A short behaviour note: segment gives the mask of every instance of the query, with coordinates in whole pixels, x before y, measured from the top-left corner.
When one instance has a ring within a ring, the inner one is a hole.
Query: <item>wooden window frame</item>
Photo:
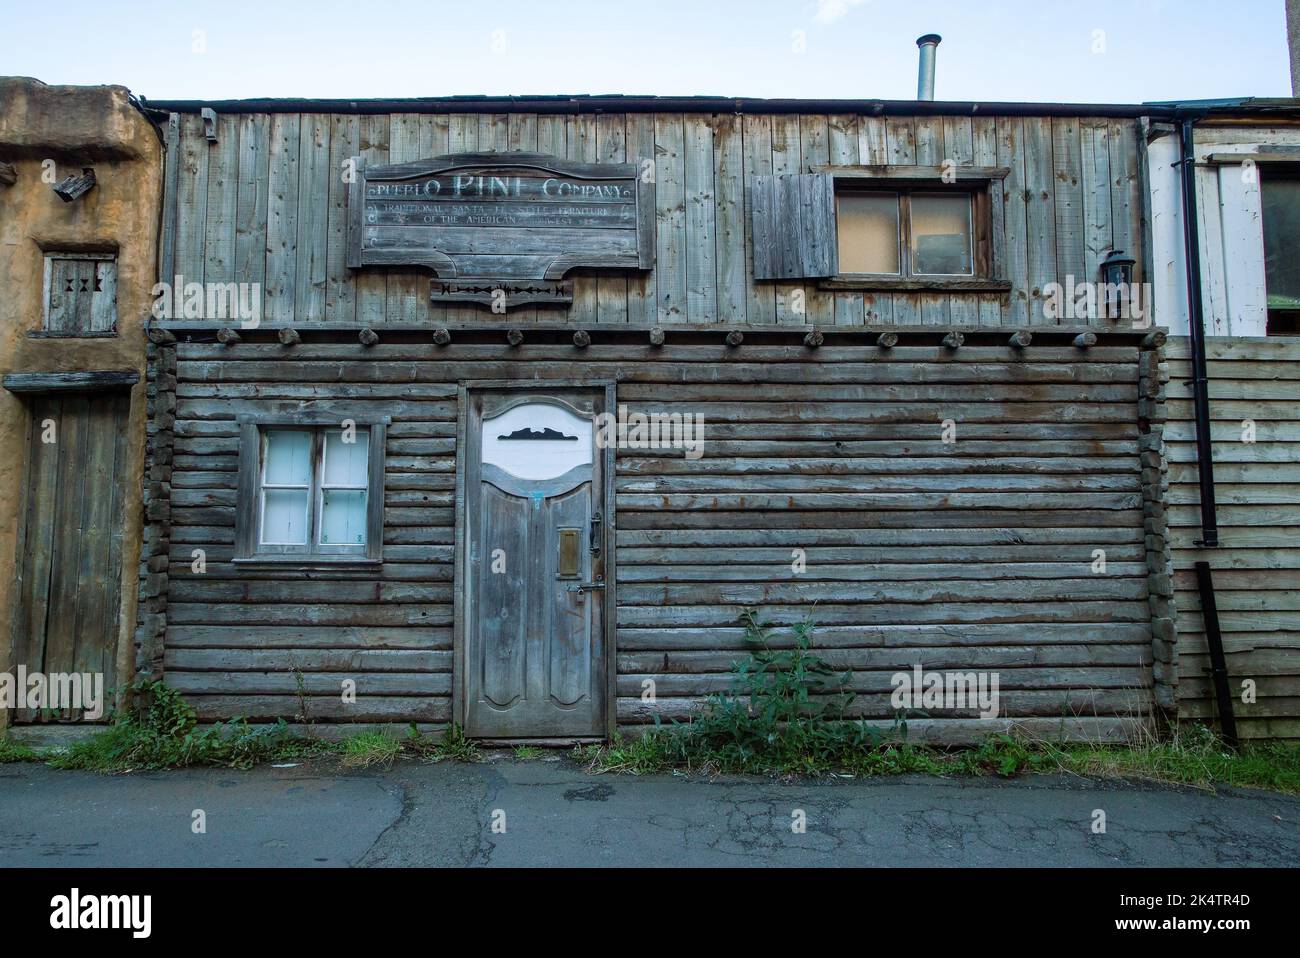
[[[899,203],[899,273],[839,273],[819,282],[826,289],[1004,292],[1012,288],[1003,267],[1005,238],[996,225],[994,192],[1009,173],[1009,168],[902,166],[866,166],[862,167],[818,167],[813,171],[830,173],[833,177],[836,215],[835,244],[839,244],[838,201],[842,194],[857,192],[887,192],[897,196]],[[911,272],[911,197],[919,193],[954,193],[969,196],[971,201],[972,272],[964,274],[924,274]]]
[[[256,496],[254,506],[255,539],[258,552],[275,553],[308,553],[312,552],[313,506],[320,467],[317,457],[317,430],[285,427],[261,427],[258,432],[258,475]],[[268,494],[284,490],[306,491],[303,517],[306,526],[304,541],[300,543],[264,541]],[[270,483],[268,478],[271,438],[273,433],[289,434],[300,433],[308,436],[308,464],[309,474],[306,483]]]
[[[372,566],[382,563],[386,431],[392,417],[346,417],[357,429],[368,433],[366,525],[367,535],[364,547],[341,544],[322,544],[318,542],[322,491],[322,474],[325,432],[343,428],[343,418],[319,414],[298,414],[289,416],[242,416],[238,419],[240,431],[238,484],[236,511],[235,564],[293,566],[309,568],[355,565]],[[269,430],[303,431],[311,434],[312,474],[309,488],[307,540],[305,544],[262,544],[261,537],[263,514],[263,475],[266,435]]]
[[[1270,179],[1282,179],[1300,183],[1300,164],[1297,160],[1297,155],[1284,153],[1280,156],[1247,154],[1229,154],[1238,164],[1248,158],[1257,163],[1260,210],[1259,224],[1261,247],[1265,244],[1266,223],[1263,215],[1264,193]],[[1264,335],[1271,337],[1300,335],[1300,308],[1282,306],[1272,307],[1268,305],[1268,286],[1267,261],[1263,264],[1264,282]],[[1216,155],[1210,158],[1212,162],[1222,156]]]
[[[31,338],[74,339],[114,338],[118,336],[118,321],[116,295],[118,256],[116,251],[108,250],[87,252],[43,249],[43,282],[41,327],[26,334]],[[50,303],[54,273],[55,260],[71,260],[90,261],[96,263],[111,263],[114,273],[111,309],[111,327],[100,330],[87,329],[64,331],[50,329]]]

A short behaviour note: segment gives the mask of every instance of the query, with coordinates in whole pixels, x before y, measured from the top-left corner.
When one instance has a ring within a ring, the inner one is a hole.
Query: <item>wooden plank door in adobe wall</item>
[[[27,460],[16,560],[15,604],[12,621],[13,665],[24,665],[28,673],[103,673],[103,689],[114,687],[122,570],[123,496],[129,398],[127,393],[38,395],[31,399]],[[43,715],[32,709],[15,712],[16,722],[77,719],[79,710]]]
[[[607,561],[604,457],[596,445],[595,417],[605,410],[603,389],[475,390],[468,393],[464,456],[465,481],[464,652],[465,726],[468,735],[486,738],[596,737],[605,735],[607,683],[604,624]]]

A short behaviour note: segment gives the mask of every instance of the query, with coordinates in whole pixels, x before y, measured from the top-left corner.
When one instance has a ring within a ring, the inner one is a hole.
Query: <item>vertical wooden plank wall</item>
[[[628,280],[625,274],[601,275],[597,280],[597,321],[601,323],[626,323],[628,319]],[[627,155],[626,130],[625,118],[619,114],[608,115],[602,114],[596,118],[597,162],[608,163],[624,163]],[[538,310],[533,310],[534,317]]]
[[[535,114],[519,114],[507,116],[507,148],[512,151],[537,152],[539,139],[538,118]],[[605,285],[603,280],[598,295],[600,321],[613,321],[612,311],[619,297],[616,290],[622,288],[626,303],[626,280],[620,278],[608,280],[611,285]],[[512,310],[512,319],[521,324],[535,323],[539,317],[539,310],[533,306]],[[436,138],[436,148],[433,156],[447,153],[449,117],[438,117],[443,129],[440,136]],[[601,130],[603,155],[612,155],[621,148],[621,137],[611,137],[607,135],[608,131],[603,128]],[[447,307],[438,307],[435,321],[441,323],[447,319]],[[617,286],[619,279],[623,285]]]
[[[656,263],[654,273],[657,291],[657,319],[663,324],[687,321],[687,290],[686,257],[684,129],[682,116],[674,114],[654,116],[656,197]]]
[[[348,182],[345,176],[346,165],[360,153],[360,129],[362,117],[335,114],[331,119],[328,231],[325,322],[351,324],[356,320],[356,292],[352,274],[346,264],[347,240],[347,198]]]
[[[1217,714],[1193,562],[1210,562],[1239,734],[1248,738],[1300,739],[1300,402],[1300,343],[1290,339],[1236,338],[1207,340],[1212,445],[1221,547],[1198,550],[1193,543],[1201,537],[1195,431],[1192,410],[1190,347],[1187,338],[1170,339],[1167,348],[1169,375],[1165,436],[1169,473],[1168,514],[1174,561],[1178,641],[1179,713],[1186,718],[1213,722]],[[1251,679],[1258,689],[1255,703],[1242,702],[1242,681]],[[1255,424],[1254,442],[1246,442],[1245,421]]]
[[[124,393],[39,396],[32,400],[29,467],[26,478],[16,555],[19,573],[14,612],[17,659],[34,672],[103,672],[107,689],[114,684],[122,570],[122,511],[125,484],[121,472],[127,438],[128,396]],[[46,421],[57,423],[58,443],[42,442],[40,436]],[[35,712],[20,713],[21,721],[42,721],[48,717]],[[64,711],[62,718],[76,718],[76,713]]]
[[[301,125],[301,116],[297,114],[275,114],[271,119],[270,159],[266,235],[266,278],[263,290],[265,318],[272,323],[311,322],[312,316],[295,316],[298,251],[298,194],[301,187],[299,172]]]
[[[592,114],[567,117],[567,149],[563,156],[572,161],[583,163],[593,163],[598,161],[597,118]],[[587,326],[597,322],[598,282],[596,275],[579,271],[574,280],[574,293],[573,302],[568,311],[568,319],[578,325]],[[505,146],[504,141],[480,141],[480,148],[503,152]]]
[[[414,324],[427,314],[428,283],[415,273],[406,271],[391,271],[387,278],[386,316],[390,321]],[[410,162],[432,155],[432,127],[428,129],[429,136],[421,140],[421,116],[414,114],[395,114],[390,116],[388,163]]]
[[[428,301],[428,273],[396,269],[350,272],[344,263],[347,200],[342,164],[359,153],[372,165],[458,151],[534,149],[577,160],[611,162],[652,160],[657,194],[656,267],[652,274],[575,275],[575,303],[567,313],[531,307],[513,315],[519,321],[668,323],[1021,325],[1055,323],[1043,315],[1043,290],[1050,282],[1094,282],[1098,263],[1112,245],[1142,258],[1136,121],[1092,118],[948,117],[699,114],[501,115],[453,114],[332,115],[308,113],[219,115],[217,142],[207,142],[197,115],[178,116],[179,154],[175,222],[163,254],[188,281],[263,283],[265,320],[285,324],[341,323],[363,325],[475,322],[483,311],[473,306],[432,307]],[[814,282],[760,283],[753,281],[750,182],[756,175],[803,172],[824,164],[940,165],[947,161],[1011,169],[992,199],[992,219],[1012,289],[1010,294],[824,291]]]

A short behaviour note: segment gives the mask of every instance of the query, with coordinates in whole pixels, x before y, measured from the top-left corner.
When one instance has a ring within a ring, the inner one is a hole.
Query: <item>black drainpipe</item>
[[[1189,330],[1192,358],[1192,375],[1202,537],[1195,545],[1211,548],[1219,546],[1210,432],[1201,273],[1199,254],[1199,231],[1196,210],[1193,120],[1184,118],[1180,124],[1181,178],[1189,317]]]
[[[1208,383],[1195,186],[1194,119],[1183,117],[1179,126],[1182,197],[1192,370],[1192,379],[1202,536],[1194,545],[1205,548],[1219,547],[1208,401]],[[1238,739],[1210,565],[1208,561],[1196,561],[1195,568],[1205,636],[1211,663],[1210,669],[1224,740],[1232,748],[1238,748]]]
[[[1196,561],[1194,565],[1200,598],[1203,622],[1211,663],[1210,671],[1219,710],[1223,739],[1233,749],[1238,748],[1239,742],[1230,690],[1210,564],[1206,561]]]

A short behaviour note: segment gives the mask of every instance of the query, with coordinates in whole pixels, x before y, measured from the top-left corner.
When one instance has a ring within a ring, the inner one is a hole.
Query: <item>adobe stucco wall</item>
[[[126,88],[51,86],[29,78],[0,77],[0,160],[17,168],[17,182],[0,189],[0,373],[136,369],[141,379],[132,392],[128,462],[123,478],[125,489],[122,592],[117,651],[118,677],[130,680],[141,523],[140,497],[146,419],[144,374],[145,322],[152,300],[161,198],[162,146],[155,128],[130,100]],[[27,335],[42,326],[44,251],[49,250],[118,251],[117,337],[89,339],[39,339]],[[0,670],[10,668],[16,541],[25,465],[28,406],[20,397],[0,388]],[[53,161],[59,179],[93,165],[98,186],[70,204],[58,198],[42,174],[44,161]],[[7,714],[0,709],[0,729],[7,723]]]

